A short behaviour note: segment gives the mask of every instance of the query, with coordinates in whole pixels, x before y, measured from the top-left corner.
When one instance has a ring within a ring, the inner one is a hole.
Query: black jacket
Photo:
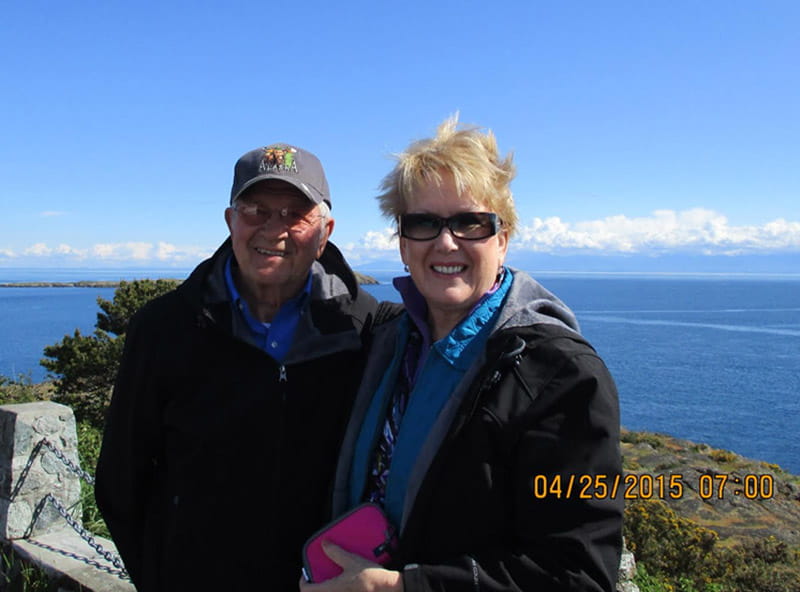
[[[514,281],[484,355],[450,398],[460,399],[449,417],[442,416],[423,447],[414,470],[422,473],[418,482],[409,482],[397,549],[391,567],[403,570],[405,591],[614,591],[620,557],[622,516],[621,484],[614,498],[610,492],[621,471],[618,400],[615,385],[602,360],[575,329],[574,318],[564,305],[523,273],[515,272]],[[365,409],[392,354],[383,344],[393,343],[397,320],[379,328],[338,463],[333,513],[339,514],[347,509],[347,484],[354,443]]]
[[[363,344],[380,309],[374,298],[362,290],[338,251],[330,242],[321,258],[312,268],[312,292],[283,365],[243,339],[224,284],[223,268],[232,251],[228,240],[212,258],[202,263],[178,289],[149,303],[134,317],[127,332],[125,349],[110,407],[97,471],[96,500],[135,585],[141,591],[251,590],[257,585],[269,590],[295,590],[300,576],[300,553],[304,540],[329,518],[327,500],[337,450],[363,366]]]

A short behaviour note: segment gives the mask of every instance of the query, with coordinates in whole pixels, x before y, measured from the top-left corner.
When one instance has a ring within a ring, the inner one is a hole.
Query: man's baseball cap
[[[324,201],[331,207],[329,187],[320,160],[313,154],[300,148],[287,144],[278,143],[249,151],[239,158],[234,169],[234,177],[231,192],[231,203],[247,189],[256,183],[264,180],[275,179],[286,182],[296,187],[314,203],[318,204]]]

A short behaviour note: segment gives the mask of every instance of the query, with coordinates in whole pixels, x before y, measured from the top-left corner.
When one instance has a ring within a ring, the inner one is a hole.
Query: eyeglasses
[[[472,212],[464,212],[445,218],[425,213],[404,214],[399,217],[399,228],[400,236],[411,240],[420,241],[432,240],[439,236],[442,230],[446,226],[455,238],[467,240],[481,240],[497,234],[501,223],[496,213]]]
[[[316,220],[324,216],[317,214],[304,212],[285,207],[278,209],[267,208],[257,204],[238,202],[231,206],[241,217],[244,222],[249,225],[259,226],[264,225],[274,219],[276,219],[291,231],[301,232],[314,224]]]

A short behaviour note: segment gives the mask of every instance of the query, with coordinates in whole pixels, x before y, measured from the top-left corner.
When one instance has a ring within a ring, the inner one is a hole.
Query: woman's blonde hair
[[[510,236],[514,233],[518,221],[510,185],[516,171],[511,153],[501,160],[498,151],[496,139],[491,130],[483,132],[477,127],[459,126],[457,113],[440,124],[435,137],[417,141],[411,144],[406,151],[396,156],[397,164],[381,183],[380,188],[382,192],[378,197],[381,211],[387,217],[397,220],[400,215],[406,213],[414,192],[420,185],[430,182],[441,184],[443,173],[451,175],[460,196],[468,189],[475,201],[484,204],[499,217]]]

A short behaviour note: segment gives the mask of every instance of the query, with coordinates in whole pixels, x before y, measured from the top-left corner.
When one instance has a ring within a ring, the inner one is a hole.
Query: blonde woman
[[[617,391],[604,363],[579,332],[573,312],[528,275],[505,265],[506,252],[518,221],[509,185],[515,173],[511,157],[500,159],[493,133],[459,127],[454,117],[441,124],[435,137],[411,145],[382,184],[381,210],[397,222],[401,255],[410,275],[394,279],[407,312],[381,328],[376,335],[340,455],[333,500],[334,516],[368,500],[381,505],[400,538],[389,565],[378,566],[329,543],[324,552],[345,570],[341,575],[320,584],[301,583],[302,592],[381,590],[432,591],[614,591],[621,547],[622,503],[593,484],[613,482],[621,472]]]

